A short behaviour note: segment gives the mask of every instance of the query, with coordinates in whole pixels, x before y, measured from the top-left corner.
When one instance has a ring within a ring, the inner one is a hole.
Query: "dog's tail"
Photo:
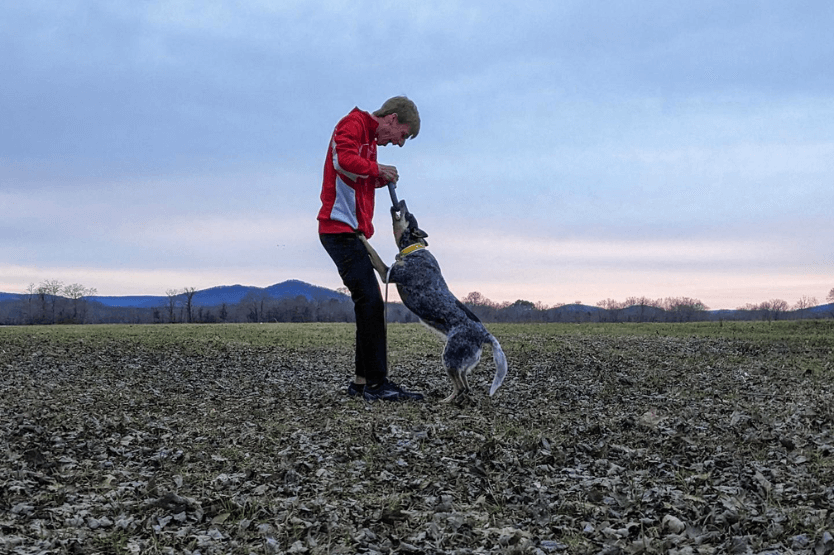
[[[494,336],[490,336],[492,345],[493,357],[496,367],[496,372],[490,389],[489,394],[491,397],[501,385],[506,377],[508,366],[507,360],[499,342]]]

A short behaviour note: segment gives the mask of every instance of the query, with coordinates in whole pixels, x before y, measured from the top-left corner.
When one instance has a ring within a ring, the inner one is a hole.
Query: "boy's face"
[[[396,114],[390,114],[387,116],[382,117],[379,125],[377,129],[377,144],[380,146],[386,146],[389,144],[395,144],[402,147],[410,133],[410,126],[399,122]]]

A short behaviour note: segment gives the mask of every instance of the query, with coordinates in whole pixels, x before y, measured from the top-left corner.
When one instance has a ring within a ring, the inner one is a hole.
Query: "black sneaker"
[[[385,380],[382,384],[374,385],[366,385],[364,389],[364,399],[367,401],[381,400],[390,401],[402,401],[409,400],[418,401],[423,400],[423,395],[418,393],[407,392],[392,382]]]
[[[357,396],[362,397],[364,393],[365,386],[361,385],[351,382],[347,389],[348,396],[355,397]]]

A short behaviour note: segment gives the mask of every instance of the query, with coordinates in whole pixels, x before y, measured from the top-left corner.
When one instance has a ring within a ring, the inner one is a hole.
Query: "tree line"
[[[58,280],[46,280],[37,285],[30,283],[26,290],[24,300],[16,302],[8,301],[1,304],[10,305],[5,307],[0,306],[0,321],[9,324],[43,324],[66,323],[85,323],[88,319],[88,307],[87,298],[97,293],[96,288],[88,288],[80,284],[76,283],[66,285]]]
[[[76,283],[65,285],[57,280],[47,280],[38,285],[30,284],[24,296],[0,302],[0,325],[119,323],[142,324],[173,323],[256,323],[279,322],[355,322],[352,302],[342,289],[342,297],[323,300],[312,300],[302,296],[275,299],[264,292],[250,292],[238,303],[207,307],[194,305],[194,296],[197,291],[192,287],[167,290],[165,300],[158,307],[143,308],[106,306],[89,298],[96,294],[96,290]],[[631,297],[621,301],[607,299],[588,306],[579,301],[567,304],[546,305],[525,300],[497,303],[478,292],[471,292],[460,300],[484,322],[684,322],[714,320],[773,320],[834,317],[834,306],[825,311],[811,311],[818,304],[814,297],[803,297],[793,305],[778,299],[743,306],[731,311],[711,311],[701,300],[685,297],[651,299],[644,297]],[[418,322],[417,318],[401,303],[389,303],[386,309],[388,321],[394,323]],[[834,287],[825,299],[834,304]]]
[[[683,322],[721,320],[778,320],[812,318],[834,318],[834,306],[824,311],[811,311],[818,305],[814,297],[803,297],[792,306],[785,301],[776,299],[756,304],[750,304],[731,310],[711,311],[701,300],[687,297],[670,297],[658,299],[643,297],[630,297],[622,301],[607,299],[598,302],[593,306],[588,306],[579,301],[568,304],[558,304],[550,306],[523,300],[512,302],[494,303],[478,292],[472,292],[461,300],[483,321],[503,322]],[[829,302],[834,304],[834,287],[826,297]]]

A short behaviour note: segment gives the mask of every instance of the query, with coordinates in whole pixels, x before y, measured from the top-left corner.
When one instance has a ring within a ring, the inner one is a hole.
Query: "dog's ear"
[[[406,218],[408,219],[409,227],[409,231],[412,238],[419,240],[427,246],[428,242],[424,240],[429,236],[426,232],[419,228],[419,225],[416,218],[413,214],[407,213]]]
[[[404,214],[407,221],[410,232],[416,237],[427,237],[427,234],[421,230],[420,230],[418,222],[415,216],[411,213],[406,211]]]

